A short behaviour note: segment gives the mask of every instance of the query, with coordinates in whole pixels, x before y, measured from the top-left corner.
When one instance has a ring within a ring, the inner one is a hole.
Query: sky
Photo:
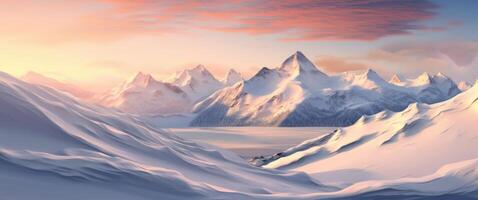
[[[176,71],[203,64],[220,78],[232,67],[248,77],[263,67],[276,67],[291,54],[301,51],[323,71],[332,74],[350,70],[373,69],[386,78],[394,74],[411,78],[425,71],[432,73],[442,72],[457,81],[465,80],[471,82],[478,78],[478,1],[470,0],[449,1],[445,0],[360,0],[293,0],[274,1],[258,0],[214,0],[202,1],[180,0],[176,1],[156,0],[84,0],[80,1],[58,0],[0,0],[2,4],[0,8],[0,70],[18,76],[34,71],[62,81],[76,84],[99,91],[113,87],[140,71],[153,74],[157,79],[167,78]]]

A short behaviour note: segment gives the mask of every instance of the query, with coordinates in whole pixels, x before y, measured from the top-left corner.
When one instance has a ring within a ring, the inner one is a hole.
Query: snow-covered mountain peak
[[[280,71],[285,73],[289,75],[298,75],[303,73],[310,74],[318,74],[322,76],[327,76],[327,75],[319,70],[302,52],[298,51],[297,52],[289,57],[284,61],[279,69]]]
[[[448,78],[446,75],[441,72],[438,72],[435,76],[439,77]]]
[[[153,83],[157,82],[152,76],[151,74],[145,74],[141,72],[138,72],[128,83],[128,85],[132,85],[145,87]]]
[[[189,70],[185,70],[188,72],[192,75],[196,75],[209,76],[213,77],[213,76],[210,72],[204,65],[201,64]]]
[[[422,102],[429,103],[436,103],[443,100],[446,97],[452,97],[461,92],[454,81],[448,77],[440,73],[439,74],[431,75],[427,73],[424,73],[415,79],[407,80],[404,86],[412,88],[419,94],[420,94]]]
[[[223,82],[224,85],[229,86],[234,84],[242,80],[243,80],[243,78],[241,74],[233,69],[230,69],[226,75],[222,82]]]
[[[438,72],[438,73],[432,76],[432,82],[442,82],[444,81],[449,82],[453,82],[453,80],[451,78],[440,72]]]
[[[400,78],[397,74],[394,74],[389,81],[389,83],[393,84],[398,85],[402,84],[402,80]]]
[[[195,71],[208,71],[204,65],[202,64],[200,64],[198,65],[191,70]]]
[[[352,86],[359,86],[363,88],[372,89],[376,88],[381,87],[387,84],[385,80],[383,80],[378,73],[371,69],[368,69],[364,71],[363,70],[350,72],[347,72],[343,74],[343,78]]]
[[[383,79],[379,76],[377,72],[372,69],[368,68],[362,76],[365,78],[369,79],[370,80],[379,81],[383,81]]]
[[[432,77],[429,73],[425,72],[424,72],[415,79],[412,80],[413,85],[418,86],[423,85],[427,85],[431,83],[432,83]]]
[[[198,76],[211,77],[215,79],[213,75],[210,72],[204,65],[201,64],[189,70],[186,70],[186,72],[193,76]]]
[[[177,85],[182,87],[185,86],[192,84],[195,82],[204,82],[219,83],[219,82],[207,69],[204,65],[197,65],[197,66],[191,69],[186,69],[182,71],[177,73],[175,76],[170,79],[170,82]]]
[[[225,86],[224,84],[218,80],[211,74],[207,68],[202,65],[199,65],[191,69],[186,69],[180,72],[176,73],[176,75],[169,79],[168,82],[179,87],[184,91],[190,96],[192,101],[194,102],[212,94],[215,91]]]
[[[434,75],[431,75],[425,72],[420,75],[414,79],[409,79],[398,82],[398,80],[392,81],[391,79],[390,83],[395,85],[400,86],[407,88],[411,88],[418,93],[422,93],[427,100],[431,96],[435,96],[439,93],[442,93],[441,97],[448,96],[453,96],[460,92],[455,82],[450,78],[442,73],[438,73]],[[439,101],[436,99],[432,101],[424,101],[430,103],[435,103]]]
[[[241,77],[241,74],[235,70],[234,69],[230,69],[227,73],[225,78],[227,79],[230,78]]]
[[[262,67],[253,77],[248,80],[251,81],[256,80],[260,78],[265,78],[270,74],[278,71],[271,69],[267,67]]]

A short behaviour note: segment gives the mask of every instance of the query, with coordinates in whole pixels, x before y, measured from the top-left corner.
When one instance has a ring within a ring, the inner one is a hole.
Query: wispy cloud
[[[181,22],[193,27],[200,27],[218,31],[254,34],[286,33],[285,40],[372,40],[391,35],[406,34],[414,30],[436,30],[436,27],[428,27],[420,24],[419,22],[432,18],[437,6],[429,1],[415,0],[394,1],[384,0],[372,0],[360,1],[346,0],[342,1],[330,0],[288,0],[282,1],[248,0],[220,1],[216,0],[204,1],[175,1],[174,3],[157,1],[140,1],[134,4],[130,1],[112,0],[123,12],[135,17],[140,16],[152,23],[163,22],[167,24]]]
[[[104,0],[62,1],[51,3],[46,7],[42,1],[16,1],[6,0],[9,5],[0,9],[1,13],[2,32],[10,32],[33,37],[39,37],[44,40],[100,39],[104,40],[137,34],[156,34],[169,33],[174,31],[181,32],[197,29],[203,29],[224,32],[237,32],[255,35],[270,34],[281,34],[284,40],[372,40],[391,35],[407,34],[415,30],[440,30],[441,27],[426,27],[422,22],[431,18],[435,15],[437,5],[427,0],[404,0],[400,1],[378,0],[366,0],[362,1],[346,0],[286,0],[282,1],[264,0],[233,0],[229,1],[215,0],[202,1],[186,0],[171,1],[161,0]]]

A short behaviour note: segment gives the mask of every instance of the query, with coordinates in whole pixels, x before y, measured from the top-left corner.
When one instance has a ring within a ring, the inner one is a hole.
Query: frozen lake
[[[333,127],[208,127],[206,128],[169,128],[168,130],[176,134],[181,137],[197,142],[206,143],[235,152],[245,158],[250,158],[259,155],[268,155],[276,153],[298,144],[306,140],[314,138],[331,132],[337,128]]]

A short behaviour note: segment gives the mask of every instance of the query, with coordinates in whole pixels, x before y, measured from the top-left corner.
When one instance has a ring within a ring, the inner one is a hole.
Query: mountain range
[[[371,115],[384,110],[401,111],[414,102],[431,104],[446,100],[462,92],[451,79],[442,74],[431,75],[424,73],[415,79],[402,81],[395,76],[390,82],[385,81],[373,70],[346,72],[335,75],[328,75],[320,70],[300,52],[297,52],[284,61],[280,67],[272,69],[263,68],[250,79],[222,89],[195,105],[193,112],[197,113],[197,117],[191,122],[191,126],[345,126],[350,125],[363,115]]]
[[[421,103],[432,104],[446,100],[471,87],[471,84],[464,82],[457,84],[445,75],[440,73],[433,75],[424,73],[414,79],[402,79],[395,75],[387,82],[372,69],[346,72],[330,75],[323,72],[302,53],[298,51],[285,60],[279,68],[262,68],[252,77],[246,80],[235,70],[231,69],[222,80],[219,80],[202,65],[180,71],[169,78],[164,80],[156,80],[152,75],[140,73],[106,93],[96,95],[90,100],[106,107],[116,108],[124,112],[146,116],[156,116],[149,121],[159,120],[168,122],[167,115],[185,114],[187,119],[178,118],[173,120],[182,120],[190,126],[347,126],[352,124],[363,115],[371,115],[385,110],[400,111],[413,103]],[[24,80],[49,86],[64,91],[68,91],[77,97],[84,98],[84,92],[75,87],[63,84],[51,84],[52,81],[34,81],[43,79],[30,77],[41,77],[29,74]],[[152,124],[164,124],[159,122]]]
[[[132,79],[115,88],[106,94],[101,95],[96,99],[100,104],[109,107],[113,107],[129,113],[138,114],[152,114],[150,115],[185,113],[189,112],[195,103],[211,94],[217,90],[238,81],[242,80],[241,75],[234,70],[230,70],[223,81],[217,80],[203,65],[199,65],[191,69],[188,69],[178,72],[167,80],[161,81],[154,79],[152,75],[148,74],[139,73]]]

